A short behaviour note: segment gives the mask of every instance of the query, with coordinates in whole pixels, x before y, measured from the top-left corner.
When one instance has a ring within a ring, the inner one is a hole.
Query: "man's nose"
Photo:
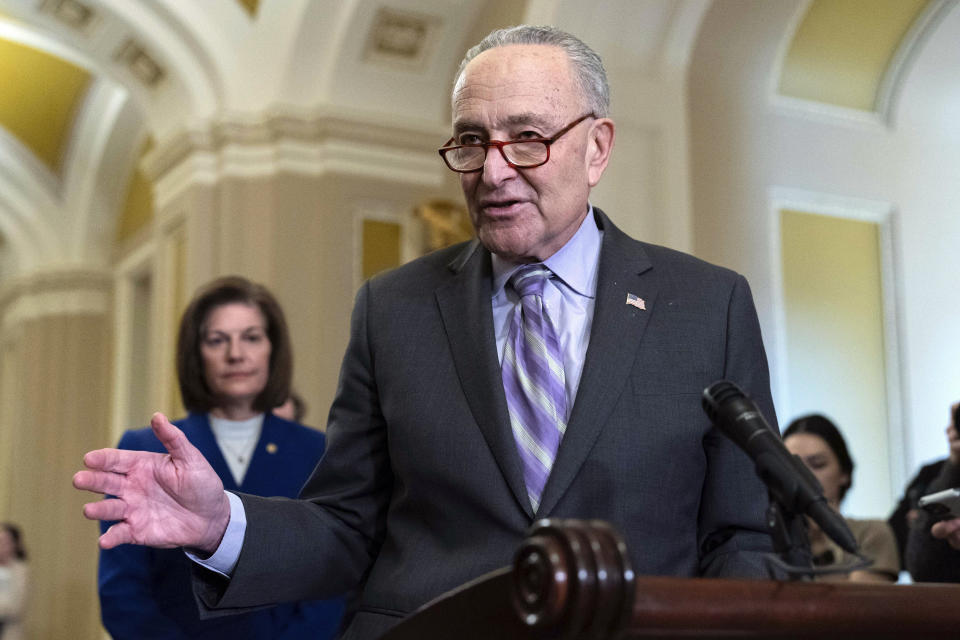
[[[491,185],[498,184],[504,180],[516,175],[517,171],[508,164],[500,148],[494,146],[488,147],[481,174],[484,182]]]

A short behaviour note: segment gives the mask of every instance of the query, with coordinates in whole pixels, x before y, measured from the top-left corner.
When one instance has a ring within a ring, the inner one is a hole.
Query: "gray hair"
[[[609,113],[610,96],[606,73],[599,55],[578,38],[555,27],[549,26],[519,25],[493,31],[479,43],[467,51],[458,69],[454,83],[454,91],[458,87],[467,64],[482,52],[501,46],[514,45],[535,44],[557,46],[565,52],[574,69],[578,86],[586,104],[597,118],[607,117]]]

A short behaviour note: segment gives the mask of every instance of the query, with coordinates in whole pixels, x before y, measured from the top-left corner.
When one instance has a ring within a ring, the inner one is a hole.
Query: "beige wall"
[[[780,217],[783,284],[785,363],[787,398],[780,417],[784,429],[789,421],[803,414],[822,413],[834,421],[845,437],[856,466],[850,500],[860,515],[884,514],[895,500],[888,478],[889,442],[887,426],[885,346],[880,228],[875,223],[793,211],[782,211]]]
[[[151,335],[146,361],[163,383],[154,386],[148,406],[180,414],[174,367],[176,329],[183,306],[198,286],[221,274],[237,273],[268,285],[283,305],[291,331],[295,362],[294,385],[309,405],[309,423],[322,429],[336,388],[340,362],[346,346],[353,298],[363,279],[364,251],[377,250],[363,245],[363,221],[387,222],[400,228],[399,246],[389,252],[405,261],[423,252],[425,236],[414,211],[419,203],[439,197],[460,201],[457,181],[435,156],[447,129],[409,130],[378,122],[380,145],[368,145],[365,124],[352,139],[347,131],[332,139],[311,134],[324,123],[300,122],[298,127],[287,121],[259,123],[245,129],[231,124],[232,146],[197,144],[183,148],[187,138],[159,145],[145,165],[156,185],[156,209],[149,232],[118,249],[117,284],[119,290],[116,401],[112,418],[115,438],[125,429],[146,423],[147,415],[130,425],[130,407],[145,405],[132,395],[144,385],[133,374],[130,355],[137,352],[136,336]],[[141,281],[149,275],[152,313],[146,317],[130,309],[136,282]],[[263,144],[246,142],[261,139],[260,127],[280,126],[293,140]],[[312,151],[292,160],[284,160],[284,145],[294,143]]]
[[[935,3],[942,11],[929,15],[923,29],[911,32],[911,48],[896,59],[900,66],[888,70],[891,99],[881,111],[860,111],[812,102],[799,103],[776,94],[779,61],[790,41],[791,31],[809,3],[796,1],[743,0],[739,2],[714,2],[705,16],[691,60],[689,83],[692,188],[696,254],[745,273],[753,290],[771,364],[775,400],[784,420],[792,417],[786,400],[795,385],[782,374],[785,333],[780,285],[779,209],[789,208],[877,222],[885,229],[882,239],[888,259],[883,266],[887,426],[876,425],[877,438],[889,437],[890,451],[885,482],[858,488],[880,496],[898,495],[921,464],[946,453],[943,431],[949,405],[958,399],[960,346],[955,325],[960,299],[953,295],[960,256],[954,246],[958,231],[956,173],[960,151],[956,83],[949,70],[957,67],[960,12],[956,3]],[[848,507],[857,514],[885,517],[894,506],[871,499],[860,505],[861,490],[847,498]],[[858,379],[850,378],[836,393],[855,392]]]
[[[28,638],[58,638],[69,628],[71,637],[94,638],[99,627],[99,610],[96,595],[96,525],[82,518],[81,506],[89,497],[69,489],[73,473],[81,467],[83,453],[107,443],[111,338],[107,313],[108,277],[75,274],[38,278],[7,291],[3,299],[3,370],[4,400],[16,399],[3,407],[3,465],[0,469],[1,516],[21,525],[29,555],[31,581],[26,625]]]

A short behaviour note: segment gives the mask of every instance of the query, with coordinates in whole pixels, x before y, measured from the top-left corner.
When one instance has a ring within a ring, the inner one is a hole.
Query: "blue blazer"
[[[113,549],[100,551],[98,585],[103,623],[114,639],[123,640],[194,638],[234,640],[249,639],[303,639],[320,640],[334,637],[343,613],[343,599],[289,603],[247,613],[201,620],[190,585],[190,561],[181,549],[155,549],[133,545],[122,545]],[[210,463],[221,479],[225,489],[264,496],[295,497],[325,450],[325,436],[321,432],[268,414],[264,420],[261,436],[242,484],[237,485],[215,440],[206,414],[193,414],[176,423]],[[150,428],[126,431],[118,446],[122,449],[166,452]],[[103,531],[113,523],[103,523]]]

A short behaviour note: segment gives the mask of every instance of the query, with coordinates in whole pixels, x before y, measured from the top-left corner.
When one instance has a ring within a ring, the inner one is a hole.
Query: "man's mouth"
[[[489,200],[481,203],[481,208],[484,214],[491,216],[506,216],[513,215],[518,207],[522,204],[521,200],[505,199],[503,200]]]

